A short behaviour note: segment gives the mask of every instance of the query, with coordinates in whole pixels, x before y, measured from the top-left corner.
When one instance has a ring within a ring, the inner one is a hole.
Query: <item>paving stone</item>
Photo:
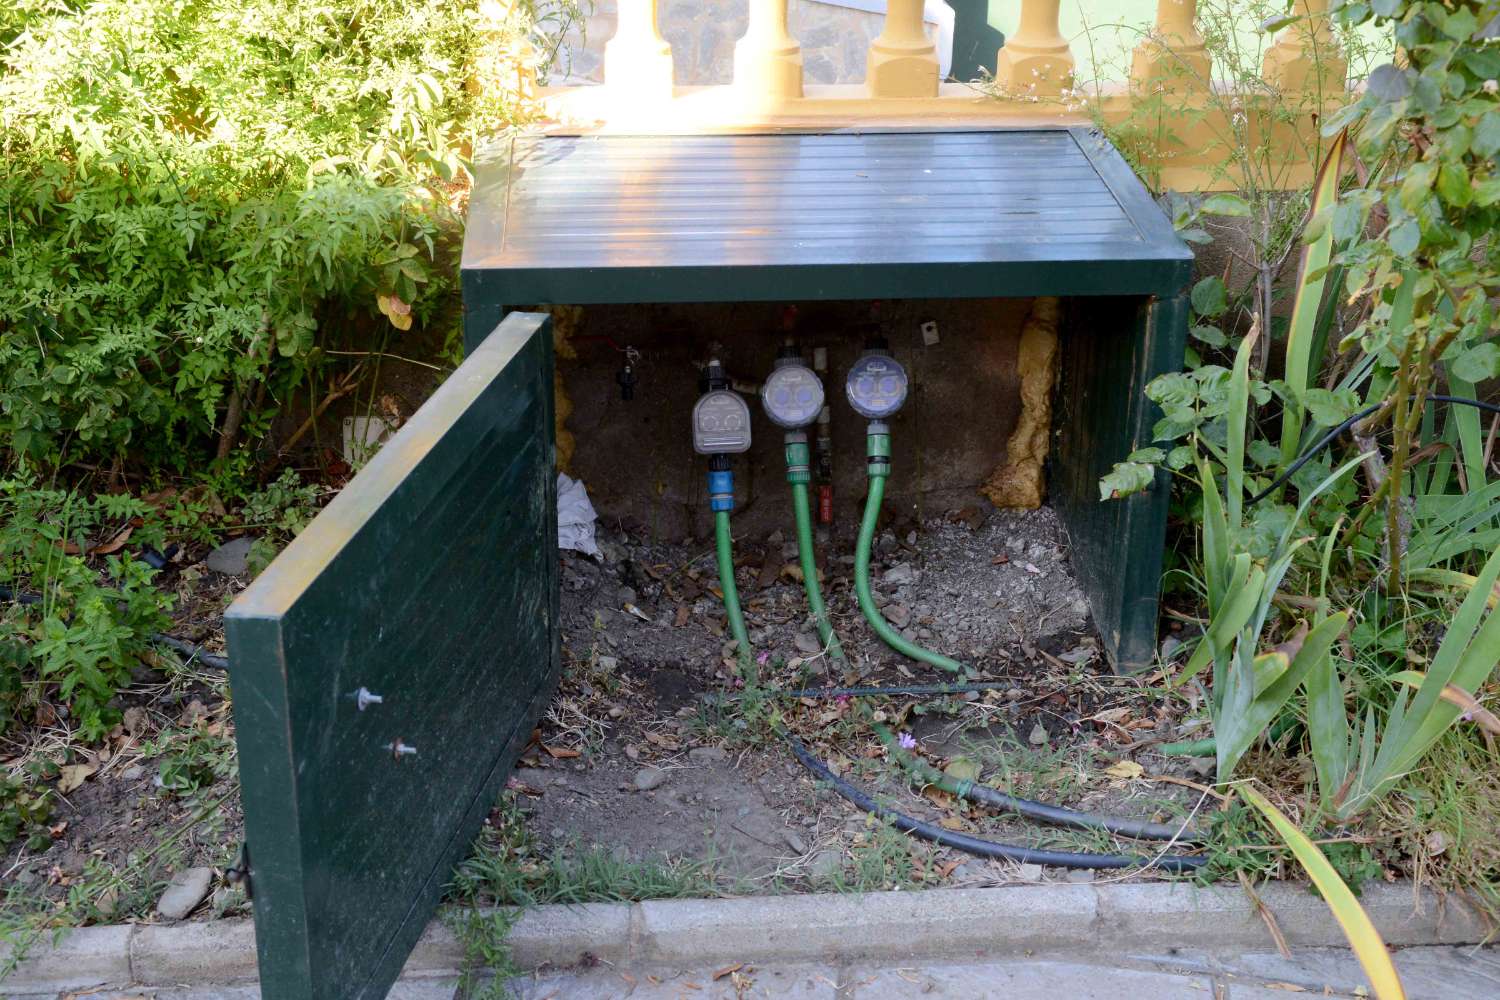
[[[1481,949],[1445,947],[1398,949],[1392,957],[1410,1000],[1428,997],[1444,1000],[1491,1000],[1500,995],[1500,958],[1493,947]],[[1274,952],[1226,956],[1218,964],[1233,977],[1225,979],[1234,987],[1233,996],[1238,1000],[1241,988],[1250,984],[1280,983],[1300,986],[1317,995],[1326,987],[1338,994],[1359,995],[1360,988],[1368,991],[1368,979],[1355,957],[1347,948],[1298,949],[1289,960]]]
[[[750,997],[783,1000],[842,1000],[844,995],[837,992],[839,971],[831,966],[811,964],[764,968],[752,967],[741,975],[751,985],[742,992],[730,973],[715,981],[714,974],[725,967],[598,969],[584,971],[570,970],[547,974],[511,983],[518,1000],[618,1000],[627,997],[631,1000],[737,1000]]]
[[[852,1000],[929,1000],[934,997],[971,998],[1003,998],[1007,1000],[1119,1000],[1123,998],[1150,998],[1154,1000],[1209,1000],[1213,995],[1211,978],[1203,976],[1182,976],[1164,972],[1111,968],[1073,962],[1016,960],[1010,961],[876,969],[858,967],[845,971],[841,985]]]

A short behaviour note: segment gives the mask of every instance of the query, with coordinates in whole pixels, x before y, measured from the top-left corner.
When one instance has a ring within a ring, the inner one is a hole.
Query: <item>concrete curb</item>
[[[832,894],[541,907],[523,914],[507,939],[516,962],[524,967],[573,965],[588,955],[615,963],[644,962],[709,965],[739,961],[762,963],[873,959],[897,961],[948,956],[999,956],[1096,949],[1124,954],[1182,949],[1231,953],[1270,946],[1269,934],[1244,893],[1234,887],[1197,888],[1184,883],[1053,884],[854,895]],[[257,976],[253,926],[250,920],[223,920],[206,923],[107,926],[73,930],[55,944],[36,943],[3,985],[6,991],[44,993],[99,986],[151,986],[244,982]],[[1406,884],[1367,887],[1361,901],[1390,946],[1472,944],[1487,938],[1486,921],[1471,908]],[[1343,946],[1346,942],[1323,902],[1304,887],[1277,882],[1259,890],[1291,947]],[[403,975],[422,976],[453,972],[462,965],[464,951],[450,930],[434,921],[414,950]]]

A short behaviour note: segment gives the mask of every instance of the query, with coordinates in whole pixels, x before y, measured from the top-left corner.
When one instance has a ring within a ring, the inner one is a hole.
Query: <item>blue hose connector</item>
[[[711,510],[715,512],[723,511],[728,512],[734,510],[734,487],[732,470],[710,470],[708,474],[708,487]]]

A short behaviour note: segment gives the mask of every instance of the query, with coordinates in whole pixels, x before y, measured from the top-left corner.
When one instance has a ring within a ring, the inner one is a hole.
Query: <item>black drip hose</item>
[[[177,637],[160,633],[152,633],[149,637],[149,641],[155,644],[167,647],[188,657],[190,661],[195,659],[206,666],[215,669],[229,671],[230,665],[227,658],[206,652],[203,648]],[[24,605],[34,605],[43,602],[42,595],[32,592],[18,591],[0,584],[0,601],[12,601]]]
[[[984,683],[913,685],[909,686],[824,688],[808,688],[773,691],[779,697],[820,699],[850,697],[941,695],[984,692],[1009,689],[1013,683]],[[736,697],[744,697],[743,692]]]
[[[1285,484],[1299,470],[1340,435],[1362,420],[1378,411],[1383,404],[1375,404],[1357,412],[1334,427],[1299,457],[1265,489],[1251,497],[1247,502],[1253,505],[1264,499]],[[1469,398],[1443,395],[1428,395],[1426,401],[1470,406],[1487,412],[1500,414],[1500,405]]]
[[[891,821],[896,828],[941,845],[955,848],[977,856],[1025,863],[1084,869],[1117,869],[1141,866],[1152,866],[1173,872],[1192,872],[1207,863],[1205,858],[1182,855],[1164,855],[1148,858],[1124,855],[1044,850],[1000,843],[946,830],[882,805],[857,787],[839,778],[789,734],[783,734],[799,762],[817,777],[827,782],[843,797],[863,811]]]

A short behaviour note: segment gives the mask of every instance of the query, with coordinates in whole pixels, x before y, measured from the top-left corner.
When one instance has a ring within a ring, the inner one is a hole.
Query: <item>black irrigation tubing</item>
[[[1248,504],[1256,504],[1284,485],[1299,470],[1340,435],[1362,420],[1379,410],[1382,404],[1375,404],[1357,412],[1333,428],[1302,454],[1279,476],[1266,488],[1249,499]],[[1469,398],[1443,395],[1430,395],[1426,397],[1426,402],[1440,402],[1469,406],[1492,413],[1500,414],[1500,405]]]
[[[955,848],[977,856],[1026,863],[1082,869],[1119,869],[1140,866],[1151,866],[1174,872],[1192,872],[1206,864],[1205,857],[1165,854],[1148,858],[1124,855],[1044,850],[1000,843],[949,831],[881,805],[860,789],[836,776],[793,737],[783,734],[798,761],[814,775],[827,782],[841,795],[863,811],[891,821],[896,828],[941,845]]]
[[[149,637],[149,641],[155,644],[167,647],[188,657],[189,661],[196,660],[209,668],[227,671],[231,668],[228,658],[206,652],[203,648],[180,638],[160,633],[152,633]],[[43,602],[43,596],[34,592],[18,591],[0,584],[0,601],[12,601],[24,605],[34,605]]]
[[[1101,831],[1135,839],[1196,843],[1202,841],[1202,835],[1181,825],[1158,823],[1086,812],[1010,795],[971,780],[955,780],[927,762],[888,742],[894,739],[883,725],[876,724],[877,734],[899,764],[920,778],[959,796],[997,810],[1007,812],[1040,822],[1069,828]]]
[[[1015,685],[1011,682],[999,683],[983,683],[914,685],[910,686],[825,688],[807,688],[783,690],[776,690],[769,692],[779,697],[825,699],[829,698],[854,697],[937,695],[971,693],[1006,690]],[[736,697],[744,697],[743,693],[737,693]]]

